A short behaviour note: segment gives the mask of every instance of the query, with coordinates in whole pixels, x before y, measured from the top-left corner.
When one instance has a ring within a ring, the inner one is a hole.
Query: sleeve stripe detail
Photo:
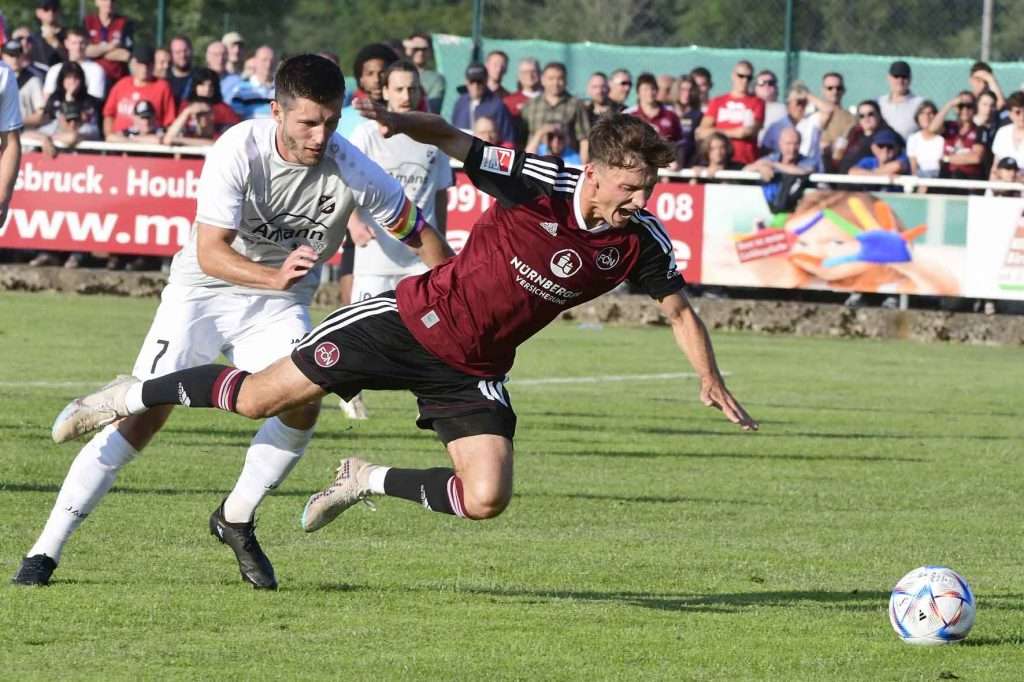
[[[561,169],[555,164],[543,162],[537,164],[536,160],[528,157],[524,162],[524,168],[528,167],[535,171],[549,176],[553,178],[561,178],[576,181],[580,173],[565,169]]]
[[[574,184],[572,188],[556,185],[553,179],[539,174],[531,169],[523,167],[520,174],[529,176],[554,186],[555,191],[559,191],[572,193],[575,186]]]
[[[665,253],[674,253],[671,241],[664,229],[654,217],[650,216],[644,216],[636,213],[636,218],[645,226],[650,233],[660,244]]]
[[[535,165],[541,167],[547,167],[553,170],[557,171],[560,169],[558,164],[548,161],[542,160],[541,158],[533,156],[526,156],[524,159],[524,165]]]

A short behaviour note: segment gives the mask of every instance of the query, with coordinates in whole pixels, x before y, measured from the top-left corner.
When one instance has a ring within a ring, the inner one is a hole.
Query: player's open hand
[[[308,245],[302,245],[291,252],[279,268],[274,281],[274,288],[278,290],[285,290],[291,287],[300,279],[306,275],[315,264],[318,258],[316,251]]]
[[[704,405],[719,409],[732,422],[741,426],[745,431],[758,430],[759,426],[758,422],[752,418],[732,395],[721,380],[714,381],[710,380],[704,380],[701,385],[700,398]]]
[[[372,102],[367,98],[361,98],[353,102],[353,108],[360,113],[363,117],[376,121],[378,124],[382,135],[386,138],[390,137],[398,133],[398,119],[396,114],[387,110],[382,104],[376,104]]]

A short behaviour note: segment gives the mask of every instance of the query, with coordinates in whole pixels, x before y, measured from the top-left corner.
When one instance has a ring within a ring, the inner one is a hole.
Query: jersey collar
[[[593,234],[597,234],[606,231],[611,227],[608,223],[603,221],[599,224],[592,228],[588,228],[583,216],[581,208],[581,189],[587,180],[585,174],[581,172],[579,183],[578,181],[573,193],[573,206],[575,219],[580,230]]]

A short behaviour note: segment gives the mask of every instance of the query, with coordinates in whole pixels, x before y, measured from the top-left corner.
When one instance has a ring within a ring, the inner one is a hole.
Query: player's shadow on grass
[[[639,495],[633,496],[584,493],[545,493],[517,492],[515,497],[530,497],[583,500],[607,502],[662,504],[679,504],[679,503],[740,505],[749,506],[775,506],[771,503],[740,499],[713,498],[690,496]]]
[[[462,592],[508,598],[525,603],[567,600],[590,602],[614,603],[663,611],[674,611],[730,614],[765,607],[798,607],[812,604],[844,611],[871,612],[885,612],[889,597],[889,592],[873,591],[782,591],[710,594],[705,595],[582,591],[507,590],[479,588],[463,588]]]
[[[544,456],[609,458],[659,459],[665,458],[686,459],[724,459],[786,461],[850,461],[870,463],[875,462],[926,462],[924,458],[834,454],[828,455],[794,454],[761,454],[730,452],[679,452],[620,450],[603,452],[589,449],[563,451],[553,450],[544,450]]]
[[[770,402],[751,405],[752,409],[759,407],[786,409],[802,409],[817,412],[833,411],[840,412],[875,412],[889,414],[918,414],[933,417],[946,415],[956,417],[970,416],[983,417],[1006,417],[1015,418],[1020,416],[1020,412],[980,411],[944,410],[938,409],[908,407],[902,404],[897,407],[884,405],[880,406],[834,405],[791,403],[774,403]]]

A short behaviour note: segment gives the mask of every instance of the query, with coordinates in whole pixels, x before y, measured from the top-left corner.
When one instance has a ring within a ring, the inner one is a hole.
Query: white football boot
[[[339,398],[339,407],[349,419],[358,420],[364,420],[368,419],[368,414],[362,398],[362,392],[353,397],[349,402]]]
[[[372,509],[376,509],[375,505],[367,498],[373,494],[369,489],[369,472],[376,466],[358,458],[352,457],[341,461],[334,480],[327,488],[311,496],[304,507],[300,523],[304,531],[312,532],[328,524],[344,511],[361,500]]]
[[[122,375],[99,390],[87,396],[73,400],[60,412],[53,424],[51,434],[55,443],[62,443],[89,433],[130,415],[125,403],[125,396],[130,387],[141,382],[135,377]]]

